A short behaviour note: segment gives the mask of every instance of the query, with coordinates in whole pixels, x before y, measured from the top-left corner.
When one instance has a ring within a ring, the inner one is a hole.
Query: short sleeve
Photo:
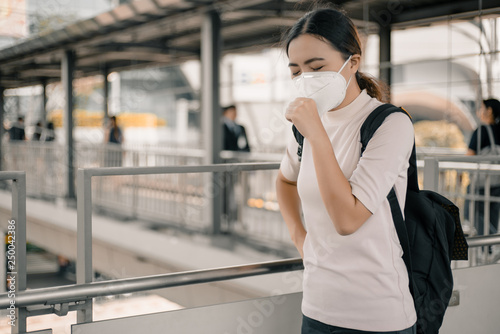
[[[478,145],[477,140],[478,134],[478,130],[476,129],[473,133],[470,141],[469,144],[468,148],[476,152],[478,151]]]
[[[285,178],[293,182],[297,181],[300,168],[300,162],[297,154],[298,146],[296,139],[292,136],[289,140],[287,146],[284,157],[281,162],[280,169],[281,172]]]
[[[414,144],[414,128],[408,116],[401,113],[394,113],[389,115],[377,130],[368,144],[365,151],[359,161],[349,181],[351,185],[353,195],[372,213],[375,213],[387,196],[391,188],[395,186],[397,180],[400,175],[405,175],[409,165],[409,160]]]

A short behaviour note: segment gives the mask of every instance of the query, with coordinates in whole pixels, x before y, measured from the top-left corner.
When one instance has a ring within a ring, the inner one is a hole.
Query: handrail
[[[458,155],[433,155],[428,157],[437,159],[440,162],[462,162],[469,163],[486,162],[484,161],[491,162],[499,162],[500,160],[500,155],[474,155],[470,156]]]
[[[304,269],[301,257],[282,260],[264,262],[211,269],[205,269],[174,273],[105,281],[28,290],[16,294],[16,306],[22,307],[57,304],[79,301],[97,297],[145,291],[180,286],[221,281],[225,280],[300,270]],[[500,235],[467,237],[468,247],[481,247],[500,243]],[[5,292],[0,297],[0,308],[9,307],[10,300]]]
[[[79,169],[79,171],[83,171],[87,177],[98,176],[139,175],[164,174],[189,173],[200,173],[223,172],[256,171],[254,170],[273,170],[279,168],[280,164],[278,163],[269,162],[267,163],[242,163],[226,164],[204,165],[172,166],[150,167],[116,167],[94,168],[89,168]]]
[[[220,281],[225,280],[299,270],[303,269],[302,258],[289,259],[226,267],[157,275],[88,283],[29,290],[21,292],[16,295],[16,305],[19,307],[25,307],[37,305],[48,305],[80,301],[96,297],[114,295],[157,289],[179,286]],[[5,308],[9,306],[10,300],[6,293],[0,295],[0,308]]]
[[[479,236],[469,237],[467,238],[467,242],[470,248],[471,247],[479,247],[500,244],[500,234],[497,234],[493,235]]]

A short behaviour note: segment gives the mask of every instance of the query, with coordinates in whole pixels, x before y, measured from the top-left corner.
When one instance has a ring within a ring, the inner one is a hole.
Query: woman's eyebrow
[[[307,65],[311,63],[317,61],[321,61],[326,59],[319,57],[313,57],[315,58],[311,58],[305,61],[304,64]],[[288,67],[297,67],[298,65],[294,63],[290,63],[289,62]]]

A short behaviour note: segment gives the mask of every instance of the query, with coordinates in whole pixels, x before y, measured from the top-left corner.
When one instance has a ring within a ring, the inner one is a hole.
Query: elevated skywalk
[[[121,278],[142,276],[229,266],[281,259],[275,255],[256,251],[248,247],[225,240],[225,236],[211,237],[198,235],[168,234],[152,230],[139,222],[128,221],[124,222],[114,218],[93,214],[93,258],[94,270],[109,277]],[[168,289],[158,294],[186,307],[191,307],[270,295],[277,292],[284,293],[300,291],[301,274],[296,273],[292,279],[284,274],[269,275],[243,279],[229,282],[215,283]],[[76,260],[77,226],[77,216],[76,209],[52,202],[28,198],[26,206],[27,210],[27,240],[41,248],[72,260]],[[0,191],[0,227],[6,231],[7,220],[11,218],[10,192]],[[291,284],[282,284],[288,280]]]

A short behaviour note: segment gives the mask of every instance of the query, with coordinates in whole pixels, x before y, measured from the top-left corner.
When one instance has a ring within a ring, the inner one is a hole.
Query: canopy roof
[[[215,10],[221,15],[222,25],[223,52],[242,52],[249,49],[256,50],[278,44],[283,31],[290,26],[312,6],[310,1],[266,0],[137,0],[117,7],[93,18],[76,22],[60,29],[26,39],[10,47],[0,50],[0,87],[11,88],[60,81],[62,56],[65,50],[74,50],[76,57],[76,77],[100,74],[105,69],[110,72],[143,67],[173,64],[200,56],[201,29],[205,12]],[[478,8],[479,1],[406,0],[394,1],[366,0],[341,0],[332,2],[343,7],[359,26],[373,31],[382,26],[399,29],[411,26],[428,24],[432,21],[476,15],[479,9],[483,15],[500,13],[500,5],[497,0],[482,0],[482,9]]]

